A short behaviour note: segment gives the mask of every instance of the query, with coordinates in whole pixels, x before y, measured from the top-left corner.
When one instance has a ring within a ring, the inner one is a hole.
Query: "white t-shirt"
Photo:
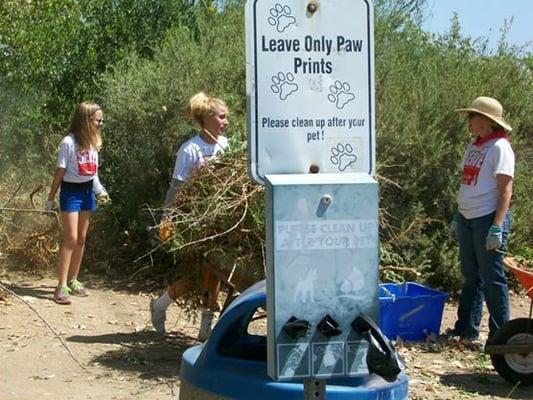
[[[217,143],[213,144],[205,142],[199,135],[196,135],[181,145],[178,151],[173,174],[173,178],[178,180],[184,182],[189,178],[192,172],[204,165],[209,161],[223,154],[224,150],[228,147],[228,141],[226,137],[221,135],[217,137]]]
[[[84,183],[93,180],[93,189],[98,195],[103,189],[98,177],[98,153],[96,149],[77,151],[74,136],[72,133],[63,138],[59,146],[57,165],[58,168],[65,168],[65,173],[63,177],[63,181],[73,183]]]
[[[514,174],[515,159],[514,153],[508,140],[501,138],[497,138],[477,146],[472,143],[469,144],[466,150],[463,162],[463,169],[460,188],[457,199],[459,211],[466,219],[476,218],[487,215],[493,212],[497,209],[497,203],[499,194],[496,177],[499,174],[507,175],[513,178]]]

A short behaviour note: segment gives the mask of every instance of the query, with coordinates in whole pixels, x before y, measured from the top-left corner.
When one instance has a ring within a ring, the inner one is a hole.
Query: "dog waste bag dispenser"
[[[351,324],[362,312],[376,319],[378,310],[378,185],[368,174],[338,174],[296,175],[266,175],[267,294],[268,324],[268,373],[274,380],[321,379],[368,374],[365,360],[367,345],[353,330]]]

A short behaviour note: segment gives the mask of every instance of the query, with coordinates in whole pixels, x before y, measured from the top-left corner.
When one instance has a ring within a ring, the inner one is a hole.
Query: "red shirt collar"
[[[494,139],[503,138],[507,140],[509,140],[509,138],[508,134],[504,131],[495,131],[489,135],[484,137],[477,136],[473,143],[473,145],[478,146],[480,146],[489,141]]]

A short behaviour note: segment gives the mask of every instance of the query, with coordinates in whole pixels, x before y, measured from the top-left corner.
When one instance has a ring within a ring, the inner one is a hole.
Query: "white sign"
[[[345,173],[362,172],[373,175],[375,171],[373,15],[371,0],[330,0],[326,1],[268,0],[248,0],[246,20],[247,46],[247,81],[250,173],[258,183],[264,183],[265,174],[308,173],[312,170],[322,173]]]

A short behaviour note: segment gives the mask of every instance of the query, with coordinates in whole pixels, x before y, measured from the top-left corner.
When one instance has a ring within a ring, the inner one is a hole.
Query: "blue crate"
[[[381,284],[379,293],[380,313],[380,328],[386,336],[393,340],[399,336],[401,339],[409,341],[421,341],[426,339],[427,335],[432,333],[438,336],[440,329],[444,306],[448,296],[446,293],[412,282],[400,284]]]

